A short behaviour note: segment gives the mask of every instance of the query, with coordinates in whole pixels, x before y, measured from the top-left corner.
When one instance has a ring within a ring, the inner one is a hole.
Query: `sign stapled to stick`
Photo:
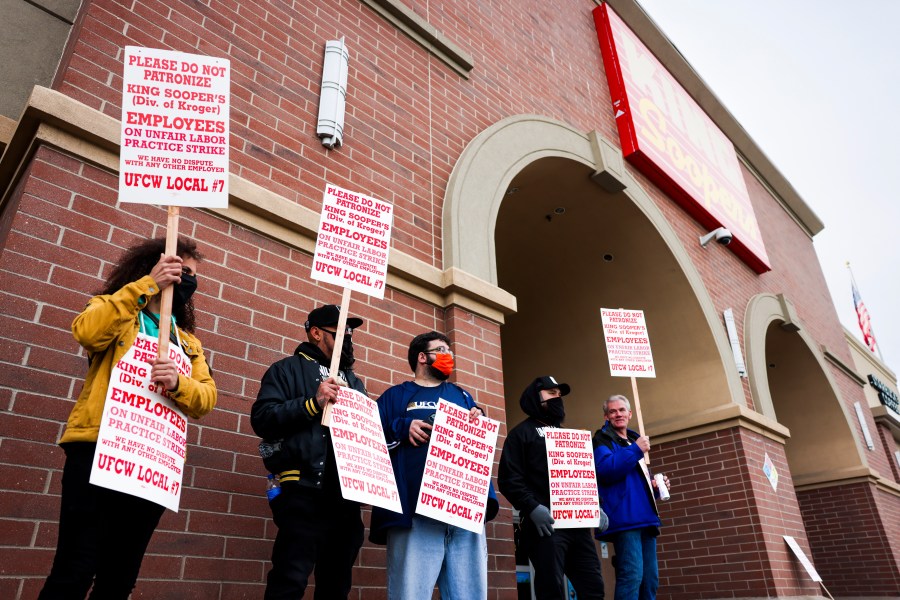
[[[611,309],[601,308],[601,317],[611,376],[656,378],[655,370],[649,338],[643,311],[639,310]]]
[[[383,300],[386,283],[393,218],[393,205],[362,194],[327,184],[324,194],[323,203],[311,273],[312,279],[344,287],[334,348],[342,348],[351,292],[355,290]],[[334,352],[330,367],[330,377],[337,378],[340,352]],[[325,406],[322,418],[322,425],[330,426],[331,416],[331,403]]]
[[[126,46],[124,65],[119,190],[119,202],[218,208],[227,208],[229,180],[230,84],[230,61],[226,59],[142,47]]]
[[[546,445],[550,487],[550,506],[555,528],[599,527],[600,506],[595,466],[593,456],[591,433],[583,430],[551,428],[543,429]]]
[[[641,436],[645,435],[636,378],[656,378],[656,373],[644,313],[640,310],[613,309],[601,308],[601,318],[611,375],[631,378],[634,408],[634,413],[638,422],[638,429]],[[649,454],[645,453],[642,467],[649,478],[646,466],[649,462]]]
[[[387,448],[377,404],[364,394],[350,388],[341,387],[337,400],[331,410],[331,440],[338,471],[342,493],[345,499],[380,507],[400,513],[402,509],[391,460]]]
[[[438,404],[415,513],[477,533],[483,531],[493,462],[500,422],[482,416],[470,422],[468,410],[442,399]]]
[[[229,60],[157,49],[127,46],[124,55],[119,191],[119,202],[168,205],[165,255],[177,254],[179,206],[228,208],[230,65]],[[187,435],[187,417],[168,396],[163,386],[150,381],[150,370],[155,357],[167,357],[174,361],[180,375],[191,377],[192,363],[179,345],[169,346],[173,285],[162,290],[160,301],[159,336],[155,340],[140,332],[132,347],[112,369],[90,477],[90,483],[149,500],[177,512],[179,508]]]
[[[312,271],[313,279],[358,291],[380,299],[384,297],[393,218],[393,206],[360,193],[353,192],[328,184],[325,189]]]

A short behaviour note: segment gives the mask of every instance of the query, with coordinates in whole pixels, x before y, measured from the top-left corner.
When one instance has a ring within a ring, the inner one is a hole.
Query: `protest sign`
[[[429,444],[428,453],[415,513],[477,533],[483,531],[494,454],[499,430],[499,422],[482,416],[470,422],[469,410],[441,399],[438,406]]]
[[[353,192],[328,184],[325,190],[311,278],[361,292],[382,299],[385,287],[393,217],[393,206],[360,193]]]
[[[116,364],[111,373],[90,479],[91,484],[143,498],[178,512],[187,439],[187,419],[179,407],[166,396],[163,386],[150,382],[151,364],[158,354],[157,340],[140,332],[131,348]],[[190,361],[178,346],[167,349],[180,374],[190,378],[192,368]]]
[[[822,582],[822,579],[811,562],[793,536],[783,535],[784,539],[791,550],[798,559],[811,578],[815,582]]]
[[[229,182],[230,62],[226,59],[127,45],[124,58],[119,190],[119,201],[175,206],[227,208]]]
[[[341,387],[336,401],[331,410],[331,439],[338,470],[342,494],[345,499],[380,507],[400,513],[402,509],[390,457],[387,448],[377,404],[364,394],[347,387]]]
[[[342,348],[351,290],[355,290],[383,300],[386,282],[393,216],[393,206],[360,193],[350,191],[326,183],[311,275],[312,279],[344,287],[334,348]],[[340,353],[334,352],[330,367],[330,377],[337,377]],[[330,427],[332,406],[328,404],[323,412],[322,424]]]
[[[600,506],[590,431],[552,428],[543,428],[546,445],[550,487],[550,506],[555,528],[599,527]]]
[[[611,375],[631,378],[633,396],[634,412],[637,419],[640,436],[645,435],[636,380],[637,377],[656,378],[650,343],[643,312],[639,310],[611,309],[601,308],[601,318]],[[649,454],[645,452],[645,463],[649,464]]]
[[[651,349],[645,321],[643,311],[637,310],[611,309],[601,308],[601,316],[610,369],[612,376],[636,377],[644,377],[655,378],[655,372]]]

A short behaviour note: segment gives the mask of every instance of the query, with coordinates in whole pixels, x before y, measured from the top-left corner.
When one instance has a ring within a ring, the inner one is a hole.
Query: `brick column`
[[[808,552],[800,511],[787,468],[782,445],[748,429],[733,427],[655,446],[651,452],[651,468],[657,472],[665,472],[672,480],[672,499],[659,504],[663,527],[658,548],[661,600],[689,600],[749,597],[818,596],[818,588],[793,557],[782,536],[791,535]],[[767,452],[781,475],[776,492],[761,470]]]
[[[812,558],[825,585],[834,596],[871,597],[900,597],[900,548],[893,548],[890,541],[900,539],[900,497],[879,490],[873,482],[860,482],[801,491],[797,494],[813,553]]]
[[[476,315],[454,305],[445,311],[445,332],[450,338],[454,347],[456,368],[454,381],[472,394],[477,404],[485,409],[488,416],[502,422],[494,469],[495,476],[500,453],[508,428],[506,422],[501,352],[500,324]],[[514,547],[511,508],[508,502],[498,494],[501,505],[500,512],[494,520],[487,524],[488,550],[488,570],[489,600],[515,600],[517,596],[516,588]]]

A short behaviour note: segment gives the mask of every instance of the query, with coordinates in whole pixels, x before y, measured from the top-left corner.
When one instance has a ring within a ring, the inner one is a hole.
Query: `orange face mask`
[[[435,353],[435,360],[430,365],[448,377],[452,374],[454,367],[454,362],[453,355],[448,353]]]

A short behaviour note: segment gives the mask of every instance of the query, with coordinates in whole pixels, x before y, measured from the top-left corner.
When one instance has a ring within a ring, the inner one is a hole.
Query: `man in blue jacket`
[[[487,599],[487,551],[485,530],[476,533],[414,513],[423,476],[432,426],[438,403],[442,399],[468,410],[471,421],[483,414],[468,392],[447,380],[453,371],[454,363],[449,339],[441,333],[429,332],[415,337],[408,348],[408,361],[416,378],[390,388],[379,398],[378,405],[388,447],[390,451],[403,512],[400,514],[373,506],[369,539],[374,543],[387,544],[387,585],[389,600],[420,600],[431,597],[436,583],[443,598],[481,600]],[[498,512],[499,506],[491,486],[485,520],[490,521]]]
[[[613,543],[615,550],[614,564],[616,569],[615,600],[655,600],[658,587],[658,569],[656,551],[656,540],[661,525],[656,504],[656,487],[642,458],[650,448],[649,438],[627,428],[632,413],[629,400],[623,395],[613,395],[602,404],[607,423],[596,433],[593,440],[595,462],[602,505],[609,518],[609,528],[599,538]],[[668,478],[663,480],[668,487]]]

